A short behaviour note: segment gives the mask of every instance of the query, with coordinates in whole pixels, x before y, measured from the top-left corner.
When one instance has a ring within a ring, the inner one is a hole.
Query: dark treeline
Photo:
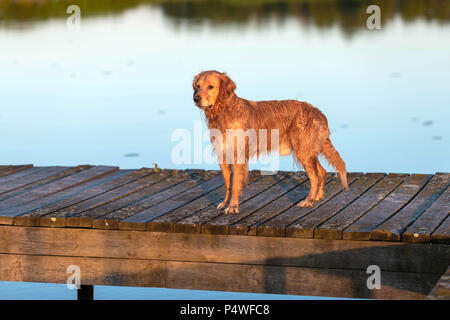
[[[25,27],[52,18],[60,18],[67,17],[66,9],[69,5],[76,4],[81,8],[81,13],[83,18],[105,15],[119,14],[129,9],[142,5],[155,6],[161,8],[165,15],[176,25],[182,21],[190,25],[194,25],[208,21],[212,26],[235,25],[243,25],[256,20],[260,25],[275,17],[282,21],[288,18],[295,18],[306,24],[311,24],[319,28],[325,28],[337,25],[347,32],[351,32],[366,26],[365,22],[367,18],[366,8],[372,4],[378,5],[381,9],[382,24],[387,23],[396,16],[400,16],[404,21],[412,21],[420,19],[442,23],[450,23],[450,0],[296,0],[187,0],[58,0],[0,0],[0,26],[8,27],[21,24]]]

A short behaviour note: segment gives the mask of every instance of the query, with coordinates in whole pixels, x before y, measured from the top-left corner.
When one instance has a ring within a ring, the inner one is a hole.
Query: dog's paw
[[[306,199],[297,204],[297,206],[302,208],[303,207],[312,207],[314,205],[314,201]]]
[[[224,211],[225,214],[238,214],[239,212],[239,206],[231,205],[232,206],[228,206]]]
[[[227,206],[227,202],[226,201],[222,201],[224,202],[219,203],[217,207],[218,210],[222,210],[223,209]]]
[[[316,202],[317,202],[323,199],[324,197],[324,195],[323,194],[319,195],[319,193],[314,200]]]

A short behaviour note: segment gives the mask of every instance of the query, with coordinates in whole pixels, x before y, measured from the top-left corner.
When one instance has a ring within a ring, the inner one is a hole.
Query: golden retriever
[[[250,129],[255,129],[258,140],[262,139],[261,129],[265,129],[267,141],[266,145],[270,146],[268,152],[277,152],[281,155],[289,155],[293,152],[295,160],[304,168],[310,180],[310,190],[307,198],[298,203],[298,207],[309,207],[324,197],[324,188],[326,180],[326,172],[319,162],[318,155],[322,154],[339,173],[344,190],[348,190],[346,168],[344,162],[332,144],[329,137],[330,133],[326,117],[318,109],[307,103],[294,100],[251,101],[239,97],[235,94],[236,84],[224,73],[212,70],[202,72],[196,75],[193,82],[193,99],[196,106],[204,111],[208,128],[211,133],[213,129],[222,133],[222,139],[216,139],[217,135],[211,135],[211,141],[218,157],[226,191],[224,200],[218,205],[218,209],[224,209],[225,214],[239,213],[239,199],[248,177],[248,161],[251,157],[260,155],[265,151],[260,149],[259,142],[253,150],[246,139],[245,146],[245,161],[237,162],[237,139],[226,139],[226,131],[232,129],[246,132]],[[223,161],[225,152],[232,144],[233,158],[232,163]],[[271,141],[271,132],[276,128],[278,135],[278,145],[273,147]]]

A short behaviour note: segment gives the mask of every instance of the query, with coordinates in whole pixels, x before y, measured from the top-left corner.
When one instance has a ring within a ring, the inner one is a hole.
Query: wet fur
[[[326,180],[326,172],[319,162],[318,157],[321,153],[335,169],[339,172],[344,189],[348,190],[345,163],[331,143],[327,120],[320,110],[305,102],[300,102],[296,100],[284,100],[260,101],[256,102],[240,98],[234,93],[236,85],[226,74],[215,71],[206,71],[197,75],[193,82],[194,96],[197,106],[204,110],[207,124],[209,129],[219,129],[223,136],[225,145],[225,129],[255,129],[259,136],[259,129],[267,129],[267,146],[270,147],[270,129],[279,129],[279,151],[281,155],[287,155],[293,152],[294,158],[305,170],[310,180],[311,188],[307,198],[299,203],[299,207],[311,206],[324,197],[324,188]],[[222,164],[220,160],[226,158],[221,153],[225,148],[212,139],[223,175],[226,190],[225,199],[217,208],[221,209],[225,208],[225,213],[239,213],[239,198],[247,182],[248,172],[248,162],[243,164],[237,164],[236,158],[234,164]],[[259,155],[259,150],[249,150],[247,142],[246,147],[246,159]]]

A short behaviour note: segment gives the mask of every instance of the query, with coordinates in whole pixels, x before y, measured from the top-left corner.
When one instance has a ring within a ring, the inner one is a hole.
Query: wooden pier
[[[280,172],[275,175],[263,175],[255,171],[250,172],[249,183],[241,197],[240,214],[227,216],[215,208],[225,195],[221,171],[186,170],[182,171],[143,168],[138,170],[121,170],[116,167],[83,165],[75,167],[38,167],[25,166],[0,166],[0,281],[21,281],[66,283],[69,276],[66,269],[73,264],[81,269],[81,284],[88,288],[93,285],[136,286],[288,294],[337,297],[393,299],[403,298],[422,299],[428,296],[448,298],[448,291],[435,288],[450,264],[450,173],[422,174],[348,173],[350,192],[343,191],[339,181],[330,173],[327,180],[325,198],[312,208],[299,208],[295,205],[307,196],[310,182],[303,172]],[[370,289],[367,284],[370,274],[368,266],[379,266],[381,289]]]

